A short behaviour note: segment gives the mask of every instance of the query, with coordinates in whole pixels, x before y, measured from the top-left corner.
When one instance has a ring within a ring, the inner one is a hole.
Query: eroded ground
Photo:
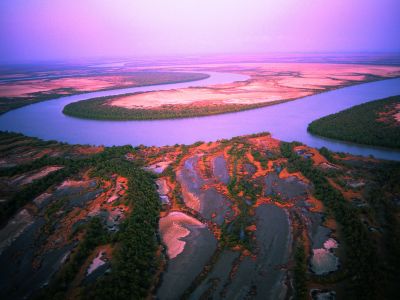
[[[345,287],[350,285],[346,278],[346,257],[341,230],[332,212],[328,213],[325,203],[327,199],[321,198],[314,183],[315,178],[309,178],[299,170],[294,170],[291,161],[283,155],[280,142],[266,134],[211,143],[199,143],[194,146],[182,146],[155,148],[140,148],[136,157],[145,160],[153,169],[163,183],[159,191],[163,210],[160,221],[160,231],[165,248],[166,263],[157,295],[160,299],[188,298],[194,299],[288,299],[299,292],[295,282],[300,280],[292,270],[302,263],[296,255],[298,247],[305,250],[303,277],[307,278],[306,298],[320,299],[324,297],[341,298],[346,295]],[[372,167],[379,161],[342,155],[322,154],[317,150],[303,145],[295,145],[291,148],[294,154],[326,177],[333,190],[339,192],[344,202],[357,210],[362,207],[369,207],[365,188],[373,183],[365,177],[368,166]],[[368,222],[363,211],[358,219],[376,240],[377,228]],[[214,235],[213,239],[203,238],[205,233]],[[169,165],[161,173],[158,168],[162,165]],[[179,211],[181,216],[173,222]],[[356,163],[361,169],[353,168]],[[215,249],[213,256],[209,249]],[[185,266],[177,269],[177,265]],[[163,200],[166,195],[168,202]]]
[[[10,147],[2,148],[1,155],[3,160],[0,169],[1,175],[0,180],[2,187],[0,246],[0,259],[2,266],[0,274],[1,282],[0,294],[3,299],[21,299],[33,296],[39,289],[48,285],[52,277],[61,270],[79,248],[85,237],[85,227],[95,220],[100,220],[107,232],[117,232],[120,226],[132,208],[124,203],[125,194],[128,188],[127,179],[116,174],[112,174],[106,179],[92,175],[89,168],[83,166],[66,174],[60,173],[71,167],[65,164],[66,157],[82,161],[102,152],[104,148],[73,146],[53,142],[47,143],[17,135],[1,133],[1,143]],[[71,286],[93,281],[110,269],[109,263],[113,247],[105,244],[93,250],[94,257],[89,257],[79,269],[79,273]],[[25,193],[29,200],[23,205]],[[14,207],[19,201],[23,208]],[[14,210],[19,211],[11,217]],[[57,166],[51,163],[58,162]],[[16,175],[12,170],[16,170]]]
[[[319,150],[295,143],[282,143],[266,133],[207,143],[200,142],[187,146],[94,148],[39,141],[18,135],[2,133],[0,142],[2,162],[0,168],[2,226],[0,230],[0,294],[2,299],[18,299],[42,296],[75,299],[93,297],[101,299],[122,298],[132,294],[138,298],[155,297],[159,299],[259,299],[341,299],[354,295],[367,299],[380,299],[396,291],[395,270],[384,266],[396,266],[396,242],[399,214],[398,176],[400,167],[393,163],[329,152],[325,149]],[[383,271],[386,275],[385,282],[378,281]]]

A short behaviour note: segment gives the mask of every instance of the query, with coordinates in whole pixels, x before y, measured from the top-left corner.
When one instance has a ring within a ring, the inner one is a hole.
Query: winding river
[[[199,81],[173,84],[155,85],[151,86],[111,90],[64,97],[34,104],[17,109],[0,116],[0,130],[17,132],[47,140],[55,140],[71,143],[102,145],[157,145],[190,144],[199,140],[209,141],[265,131],[271,132],[274,137],[284,141],[299,141],[313,147],[320,147],[324,146],[334,151],[340,151],[365,156],[370,155],[385,159],[400,160],[400,151],[364,146],[321,138],[307,133],[307,126],[310,122],[323,116],[337,112],[355,105],[378,99],[400,94],[400,78],[361,84],[318,94],[293,101],[257,109],[213,116],[168,120],[130,121],[104,121],[79,119],[63,115],[62,110],[64,106],[70,103],[97,97],[123,94],[128,93],[181,88],[193,86],[202,86],[247,80],[248,76],[228,73],[208,72],[210,77]]]

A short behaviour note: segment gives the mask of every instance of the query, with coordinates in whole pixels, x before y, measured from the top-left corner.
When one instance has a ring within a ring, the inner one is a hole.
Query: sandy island
[[[183,106],[192,105],[201,107],[213,105],[227,105],[232,104],[249,105],[269,103],[278,101],[289,100],[311,95],[320,92],[361,82],[400,76],[400,67],[394,66],[361,65],[351,64],[327,64],[305,63],[236,63],[234,64],[217,64],[165,67],[174,71],[207,72],[207,71],[236,73],[250,76],[250,79],[246,81],[202,87],[186,88],[162,91],[149,92],[123,96],[112,97],[105,103],[107,105],[132,109],[159,109],[163,106]],[[164,67],[157,67],[157,70],[164,70]]]

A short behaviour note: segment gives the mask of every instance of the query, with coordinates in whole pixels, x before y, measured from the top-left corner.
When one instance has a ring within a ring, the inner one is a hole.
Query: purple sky
[[[371,51],[400,52],[400,0],[0,0],[0,61],[7,62],[33,60],[69,59],[120,56],[136,57],[154,55],[160,56],[167,55],[225,53],[312,52],[332,52]]]

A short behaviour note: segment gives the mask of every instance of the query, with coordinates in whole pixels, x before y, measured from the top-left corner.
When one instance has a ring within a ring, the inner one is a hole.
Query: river
[[[107,145],[105,146],[130,144],[134,146],[142,144],[149,146],[153,145],[157,146],[179,144],[190,144],[199,140],[210,141],[242,135],[268,131],[276,138],[285,141],[299,141],[310,146],[318,148],[324,146],[334,151],[347,152],[358,155],[372,155],[378,158],[400,160],[400,151],[364,146],[317,137],[307,133],[307,127],[310,122],[319,118],[365,102],[400,94],[400,78],[384,80],[356,85],[314,95],[288,102],[262,108],[239,112],[211,116],[169,120],[127,121],[109,121],[87,120],[66,116],[62,113],[63,107],[70,103],[91,98],[137,92],[174,89],[195,86],[205,86],[247,80],[248,76],[228,73],[208,72],[210,77],[202,80],[175,84],[169,84],[120,89],[88,93],[64,97],[34,104],[17,109],[0,116],[0,130],[17,132],[47,140],[56,140],[76,144]]]

